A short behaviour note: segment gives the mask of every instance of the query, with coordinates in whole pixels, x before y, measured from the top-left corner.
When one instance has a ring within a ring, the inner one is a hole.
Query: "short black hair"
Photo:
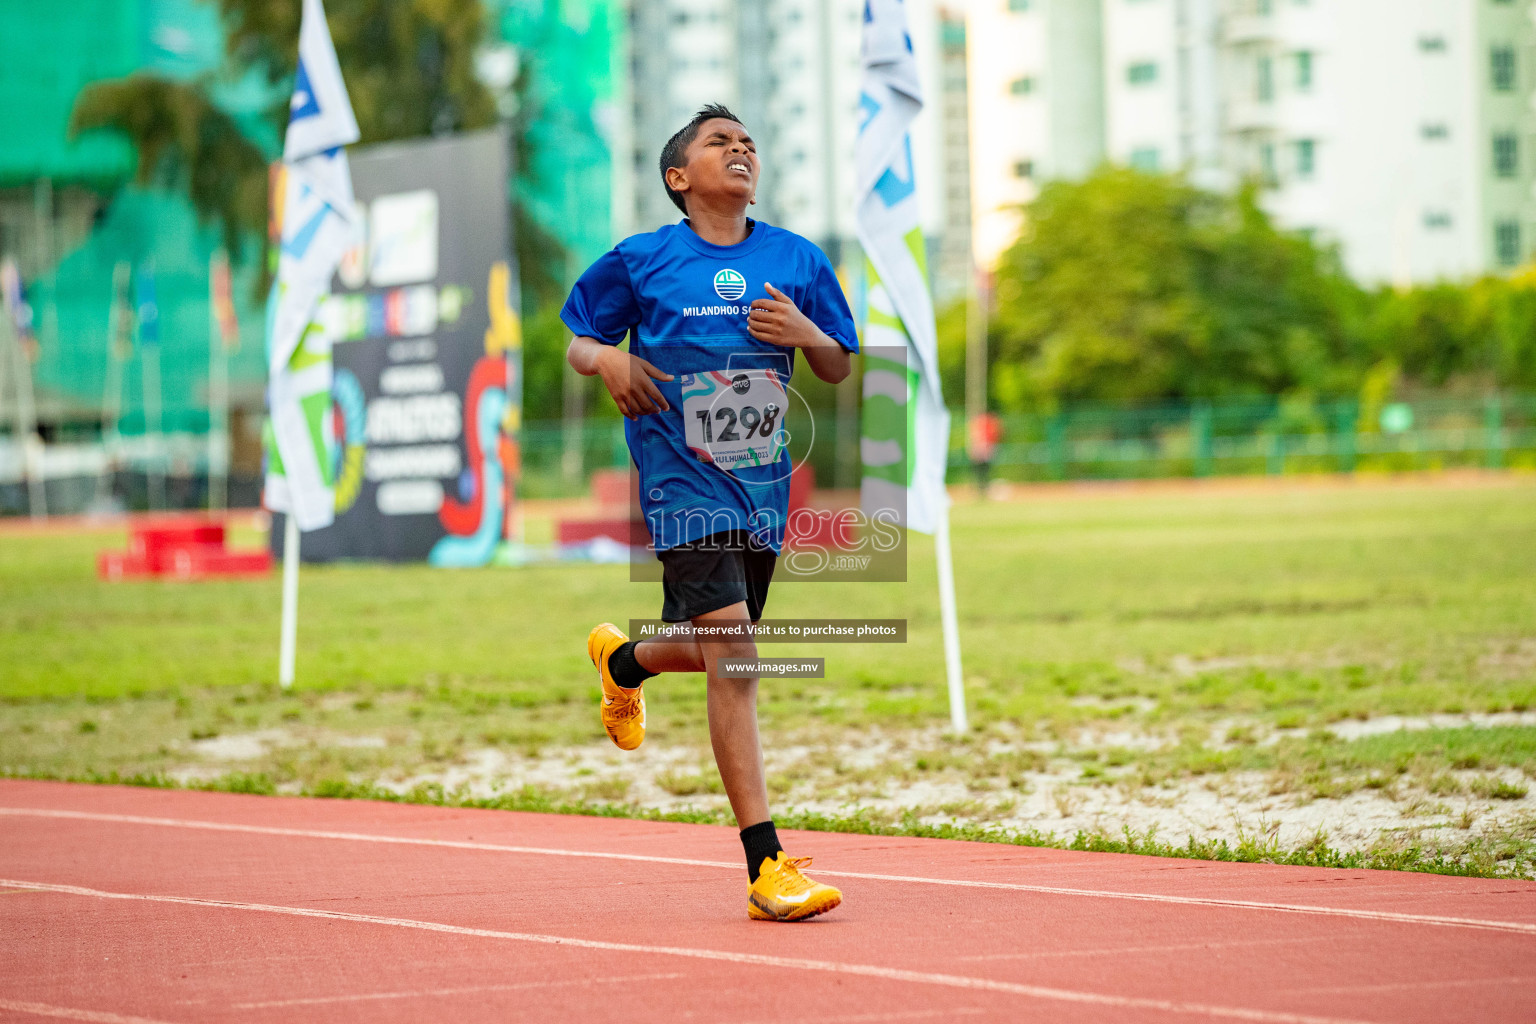
[[[685,167],[684,154],[689,145],[696,139],[701,125],[711,119],[725,119],[744,126],[744,122],[723,104],[711,103],[701,108],[684,127],[675,132],[662,149],[660,160],[660,171],[668,197],[686,216],[687,210],[683,195],[666,183],[666,172],[671,168]]]

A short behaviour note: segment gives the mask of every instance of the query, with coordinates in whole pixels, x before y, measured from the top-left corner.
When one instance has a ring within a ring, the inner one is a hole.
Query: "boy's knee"
[[[734,660],[756,660],[758,656],[758,649],[754,640],[734,641],[727,645],[730,653],[723,655]]]
[[[753,640],[739,640],[718,643],[709,645],[714,656],[717,670],[726,662],[756,661],[758,656],[757,646]],[[721,676],[722,679],[742,680],[749,677],[739,675]]]

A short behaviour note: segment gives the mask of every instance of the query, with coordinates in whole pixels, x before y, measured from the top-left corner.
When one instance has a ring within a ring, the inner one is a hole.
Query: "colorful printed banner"
[[[333,370],[327,422],[335,433],[333,523],[303,536],[302,557],[309,562],[343,559],[422,560],[441,566],[483,565],[492,560],[507,536],[515,495],[521,403],[521,338],[509,259],[508,140],[501,130],[356,147],[350,156],[360,228],[316,317],[332,350]]]

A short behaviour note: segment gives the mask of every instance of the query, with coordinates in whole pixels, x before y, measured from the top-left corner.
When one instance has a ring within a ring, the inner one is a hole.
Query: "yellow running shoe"
[[[633,750],[643,742],[645,731],[645,706],[641,686],[631,689],[618,686],[614,681],[608,667],[609,658],[629,637],[612,623],[603,623],[591,629],[588,640],[588,653],[594,665],[599,669],[602,689],[601,720],[609,736],[622,750]]]
[[[799,871],[812,863],[810,857],[790,857],[780,850],[775,859],[763,859],[758,879],[749,888],[748,916],[753,920],[794,921],[806,919],[832,910],[840,904],[842,897],[839,889],[814,881]]]

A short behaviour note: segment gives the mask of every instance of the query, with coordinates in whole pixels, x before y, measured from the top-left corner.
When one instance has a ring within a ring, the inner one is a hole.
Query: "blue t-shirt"
[[[753,339],[747,328],[750,305],[757,298],[771,299],[765,282],[787,295],[816,326],[851,352],[859,351],[851,312],[830,263],[818,247],[795,233],[750,220],[748,237],[737,245],[719,246],[701,239],[685,221],[625,239],[591,266],[576,283],[562,311],[562,320],[575,334],[615,345],[629,337],[629,351],[675,377],[672,381],[653,381],[672,408],[626,422],[626,440],[639,473],[641,505],[657,551],[727,530],[748,530],[777,553],[782,548],[791,465],[787,449],[772,464],[723,469],[694,455],[686,441],[684,389],[696,388],[702,374],[772,369],[788,387],[796,350]],[[789,392],[788,410],[806,416],[805,407]],[[787,430],[810,429],[787,413]]]

